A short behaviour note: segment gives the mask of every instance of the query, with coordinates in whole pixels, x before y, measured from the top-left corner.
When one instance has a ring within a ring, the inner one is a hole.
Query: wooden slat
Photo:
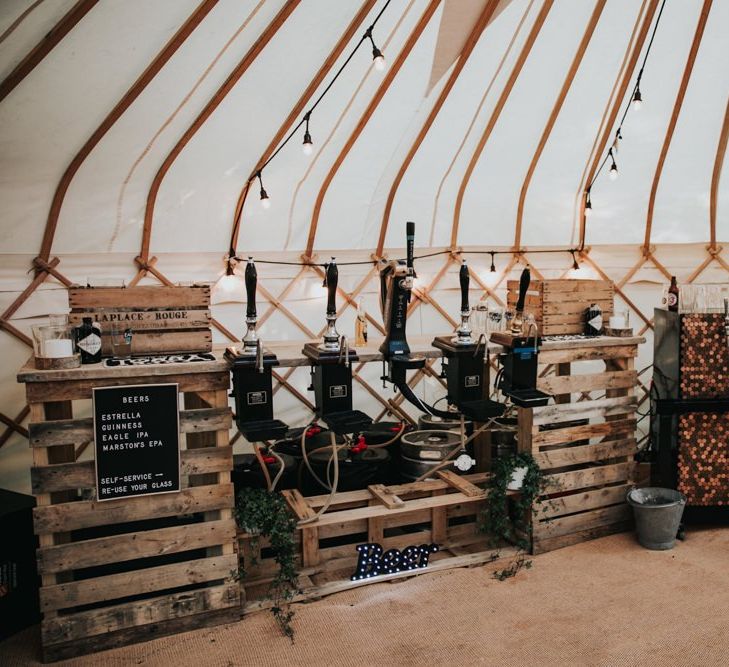
[[[606,313],[612,313],[613,309],[613,300],[609,297],[603,297],[598,299],[592,299],[584,301],[564,301],[560,300],[550,301],[545,301],[542,306],[542,312],[543,316],[552,315],[557,315],[570,313],[583,314],[588,305],[593,303],[600,307],[605,318]]]
[[[128,647],[130,644],[149,641],[156,638],[183,633],[202,628],[208,628],[216,625],[240,621],[241,612],[239,602],[230,602],[226,600],[222,609],[208,609],[201,613],[194,613],[175,616],[176,608],[171,619],[139,625],[135,625],[115,631],[55,644],[50,644],[43,647],[43,661],[47,663],[66,659],[81,655],[119,647]],[[171,602],[174,606],[174,597]]]
[[[155,375],[150,367],[150,375],[139,376],[132,373],[128,375],[124,374],[108,373],[108,377],[104,379],[103,387],[130,385],[130,378],[134,378],[134,384],[178,383],[180,392],[214,391],[220,389],[228,389],[230,385],[230,375],[228,371],[220,372],[192,372],[176,374]],[[26,387],[26,396],[29,402],[42,402],[87,399],[92,396],[92,388],[100,385],[97,379],[80,379],[63,382],[29,382]],[[139,367],[135,370],[139,374]],[[144,373],[148,372],[145,367]]]
[[[32,490],[34,494],[57,491],[90,488],[95,488],[96,483],[94,460],[50,465],[31,468],[31,480]],[[196,475],[222,472],[231,470],[233,462],[232,455],[232,447],[219,448],[214,447],[186,450],[180,452],[181,465],[180,470],[182,475]]]
[[[595,462],[607,459],[634,455],[637,451],[637,444],[634,438],[623,439],[595,444],[563,448],[534,454],[535,459],[540,468],[545,469]]]
[[[710,190],[710,248],[716,249],[717,245],[716,233],[717,219],[717,211],[719,187],[723,164],[729,140],[729,98],[728,98],[713,166]]]
[[[173,286],[155,285],[153,286],[117,287],[73,287],[68,289],[69,307],[73,310],[84,310],[95,311],[101,309],[109,309],[113,312],[128,309],[132,311],[143,309],[209,309],[211,289],[209,285],[182,286]]]
[[[537,433],[532,436],[532,442],[535,448],[558,445],[567,445],[571,443],[596,437],[626,435],[635,433],[636,423],[635,419],[620,420],[548,430]]]
[[[627,389],[635,387],[637,382],[637,372],[632,370],[626,371],[617,371],[592,374],[573,375],[561,377],[547,377],[538,379],[537,387],[546,393],[555,394],[561,394],[612,389]]]
[[[68,315],[70,324],[79,325],[84,317],[92,315],[104,330],[112,324],[120,324],[132,328],[134,332],[150,330],[189,329],[200,329],[209,328],[211,324],[211,315],[209,310],[203,309],[182,309],[178,310],[146,310],[116,311],[98,310],[86,312],[72,312]]]
[[[631,509],[624,501],[622,504],[604,508],[595,509],[570,516],[541,522],[534,526],[535,539],[543,540],[576,532],[587,529],[592,529],[607,525],[625,522],[631,518]]]
[[[632,485],[625,484],[617,486],[612,486],[545,500],[535,507],[534,520],[542,520],[551,518],[556,516],[594,509],[625,502],[626,496]]]
[[[380,503],[389,508],[400,507],[404,505],[404,501],[387,487],[382,484],[377,484],[368,486],[368,490]]]
[[[439,478],[447,482],[447,484],[464,494],[465,496],[474,498],[477,497],[484,497],[486,493],[485,489],[479,488],[467,480],[452,471],[446,470],[441,470],[436,473]]]
[[[682,76],[664,139],[654,175],[649,196],[644,241],[644,248],[648,249],[650,245],[655,203],[658,187],[667,155],[669,150],[691,76],[713,0],[704,0],[700,13],[697,25]]]
[[[632,524],[632,518],[631,520],[614,523],[607,525],[594,527],[561,536],[544,539],[534,539],[533,544],[532,553],[536,555],[557,549],[581,543],[590,540],[622,532],[629,530]]]
[[[63,642],[102,635],[126,628],[146,625],[184,616],[198,614],[213,609],[239,605],[239,584],[233,583],[159,597],[76,613],[68,616],[59,616],[44,622],[41,627],[43,642],[47,644],[57,644]]]
[[[94,438],[92,417],[68,420],[59,420],[47,422],[37,422],[28,424],[30,445],[34,447],[47,447],[66,444],[79,444]],[[229,408],[202,408],[204,409],[186,410],[180,411],[180,433],[202,432],[229,429],[232,423],[232,414]]]
[[[54,585],[42,588],[40,592],[41,610],[57,610],[175,588],[193,584],[230,579],[231,573],[237,571],[238,565],[236,553],[224,556],[204,558],[166,565]]]
[[[234,519],[183,525],[99,538],[37,549],[38,571],[42,574],[73,570],[142,558],[165,555],[225,544],[232,541],[236,532],[236,525]]]
[[[34,508],[35,533],[40,535],[104,525],[111,525],[133,521],[141,521],[146,519],[189,514],[230,508],[234,506],[234,491],[232,484],[194,487],[173,493],[100,502],[90,501],[69,502]]]
[[[607,398],[577,403],[546,406],[533,409],[534,415],[534,425],[541,425],[569,421],[626,414],[635,411],[637,404],[637,399],[631,395],[626,397]]]
[[[544,365],[582,361],[628,358],[637,357],[638,351],[638,345],[628,345],[624,346],[609,348],[587,348],[577,347],[572,349],[562,350],[540,350],[539,355],[539,361],[540,365]]]
[[[185,330],[171,329],[162,331],[154,330],[133,331],[132,348],[134,355],[153,354],[162,354],[208,352],[212,351],[212,331],[209,329]],[[112,356],[113,350],[111,339],[111,334],[102,332],[101,340],[103,356]]]
[[[299,520],[308,519],[315,515],[314,511],[302,495],[298,489],[288,489],[281,492],[284,498],[295,515]]]
[[[578,489],[621,481],[629,480],[635,464],[632,462],[592,467],[586,469],[545,475],[546,493],[553,493]]]

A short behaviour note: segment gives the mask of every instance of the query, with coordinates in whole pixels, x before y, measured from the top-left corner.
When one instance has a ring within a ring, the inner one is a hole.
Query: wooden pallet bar
[[[570,341],[546,341],[539,356],[540,372],[550,365],[556,365],[557,375],[539,377],[538,389],[555,395],[555,403],[541,407],[518,409],[519,448],[533,455],[545,478],[544,496],[533,512],[533,553],[540,553],[627,529],[631,524],[631,512],[625,501],[627,492],[637,480],[634,458],[638,448],[635,436],[638,402],[633,392],[638,383],[634,366],[638,345],[645,340],[639,337],[623,338],[600,337]]]
[[[43,618],[41,628],[44,661],[52,661],[240,618],[240,587],[232,575],[238,568],[237,531],[233,516],[234,490],[229,478],[233,463],[229,434],[232,418],[227,395],[230,380],[225,360],[168,365],[109,368],[99,364],[61,371],[38,371],[30,360],[17,377],[25,385],[30,407],[29,441],[33,453],[32,488],[37,500],[33,523],[40,542],[36,557],[42,581],[40,596]],[[180,409],[180,491],[102,501],[97,500],[95,460],[76,460],[77,447],[94,439],[93,419],[72,415],[89,404],[94,387],[177,383],[186,409]]]

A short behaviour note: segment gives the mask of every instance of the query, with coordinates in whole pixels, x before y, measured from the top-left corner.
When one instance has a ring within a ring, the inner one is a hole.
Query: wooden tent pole
[[[526,60],[541,29],[553,5],[553,0],[545,0],[540,10],[521,50],[509,77],[497,101],[482,135],[470,160],[460,184],[456,200],[450,243],[452,248],[456,248],[458,235],[462,205],[465,192],[475,167],[507,101]]]
[[[155,175],[148,193],[145,211],[140,256],[146,262],[149,256],[154,208],[156,200],[162,181],[176,159],[206,121],[223,101],[250,66],[271,40],[302,0],[287,0],[271,22],[243,57],[236,67],[214,94],[197,117],[184,133],[167,156]]]
[[[626,66],[609,115],[596,149],[593,154],[593,159],[584,182],[589,184],[592,180],[604,153],[608,141],[613,134],[615,121],[619,112],[623,105],[624,97],[632,78],[634,70],[641,52],[658,5],[659,0],[650,0],[648,7],[645,14],[635,43]],[[583,247],[586,239],[585,216],[585,198],[581,195],[579,207],[579,217],[580,223],[579,246]]]
[[[440,4],[442,0],[430,0],[426,8],[414,29],[410,34],[404,46],[387,71],[382,82],[334,162],[323,182],[316,199],[308,236],[306,251],[306,255],[312,254],[323,201],[329,186],[350,151],[390,87],[402,66]]]
[[[523,221],[523,216],[526,197],[535,169],[561,110],[565,99],[570,89],[606,3],[606,0],[597,0],[595,6],[566,76],[543,131],[536,149],[529,166],[521,188],[518,204],[515,235],[514,248],[519,249],[521,245],[521,240]]]
[[[667,155],[693,69],[713,0],[704,0],[696,29],[673,108],[670,120],[666,132],[653,179],[649,198],[644,241],[644,248],[648,248],[650,244],[655,203],[658,187]]]
[[[39,257],[45,261],[49,258],[64,198],[73,179],[84,161],[113,125],[134,102],[195,29],[213,8],[219,0],[204,0],[188,18],[109,113],[72,159],[63,174],[56,188],[48,215]]]
[[[717,247],[716,236],[717,202],[718,198],[718,188],[723,164],[729,138],[729,98],[728,98],[714,164],[712,175],[710,190],[710,249],[714,250]]]
[[[323,63],[269,143],[267,147],[256,163],[255,173],[260,167],[272,154],[286,134],[291,126],[304,109],[307,103],[321,84],[327,74],[334,65],[356,32],[361,26],[377,0],[366,0],[362,5]],[[238,242],[244,206],[252,180],[248,179],[242,188],[237,201],[233,219],[233,226],[229,248],[236,249]]]
[[[397,191],[405,174],[418,150],[443,106],[481,37],[484,31],[490,22],[499,3],[499,0],[488,0],[467,38],[455,65],[409,150],[397,173],[389,191],[383,215],[375,255],[382,255],[383,248],[391,211]]]
[[[49,54],[98,2],[98,0],[79,0],[74,5],[61,19],[22,60],[0,84],[0,102]]]

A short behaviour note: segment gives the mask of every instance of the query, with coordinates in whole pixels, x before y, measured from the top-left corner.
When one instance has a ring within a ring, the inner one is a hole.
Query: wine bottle
[[[671,283],[668,291],[667,300],[667,306],[669,311],[674,312],[678,312],[679,300],[679,290],[675,276],[671,276]]]
[[[368,325],[365,312],[362,306],[363,300],[359,297],[357,304],[357,313],[355,323],[355,346],[363,346],[367,344],[368,330]]]
[[[76,338],[76,346],[81,356],[81,364],[88,364],[99,363],[101,360],[101,330],[99,325],[90,317],[83,317],[82,324],[75,328]]]

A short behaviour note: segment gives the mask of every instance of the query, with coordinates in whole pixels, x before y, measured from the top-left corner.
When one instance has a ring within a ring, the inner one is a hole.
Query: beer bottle
[[[672,312],[678,312],[679,302],[679,289],[677,285],[676,277],[672,275],[671,279],[671,283],[668,291],[667,302],[668,310]]]

